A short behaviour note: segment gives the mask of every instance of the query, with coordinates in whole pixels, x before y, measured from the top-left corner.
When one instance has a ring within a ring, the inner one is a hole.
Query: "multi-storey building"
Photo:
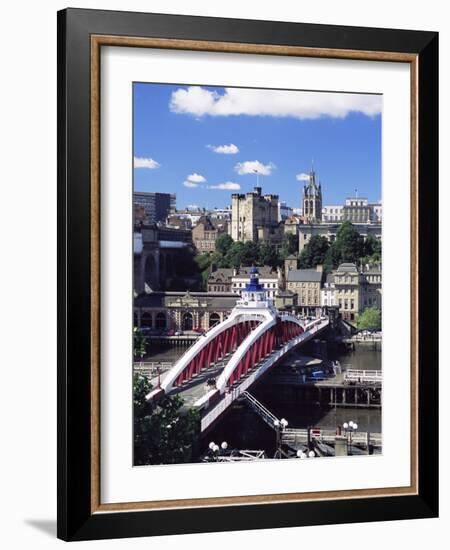
[[[202,216],[198,222],[192,230],[192,238],[194,245],[199,252],[215,252],[215,245],[218,234],[218,230],[212,223],[208,216]]]
[[[349,198],[345,200],[345,204],[342,209],[342,221],[348,221],[355,224],[364,224],[371,223],[373,219],[373,211],[371,206],[366,198]]]
[[[236,241],[266,241],[273,242],[281,240],[280,230],[278,223],[278,195],[272,194],[262,195],[261,191],[261,187],[255,187],[253,192],[245,194],[232,194],[232,216],[230,230],[231,237]]]
[[[208,278],[207,283],[207,289],[208,293],[213,292],[228,292],[228,293],[232,291],[232,277],[234,272],[233,268],[220,268],[211,272]]]
[[[322,266],[317,266],[317,269],[292,269],[287,272],[286,277],[286,289],[298,295],[297,302],[298,306],[321,306],[321,291],[323,276]]]
[[[321,293],[320,306],[333,306],[337,305],[336,302],[335,286],[334,279],[334,274],[330,273],[326,277],[320,292]]]
[[[135,211],[139,205],[144,208],[147,223],[165,222],[168,216],[176,210],[176,194],[163,193],[133,192],[133,200]]]
[[[361,286],[361,310],[363,310],[367,307],[376,307],[381,310],[382,308],[382,271],[380,265],[374,265],[372,266],[366,266],[361,272],[360,282]]]
[[[342,221],[342,215],[343,205],[327,205],[322,208],[322,221],[327,223],[334,222],[334,223]]]
[[[334,273],[335,297],[335,301],[338,306],[343,319],[349,321],[355,321],[361,309],[361,297],[360,274],[355,264],[351,263],[342,263]]]

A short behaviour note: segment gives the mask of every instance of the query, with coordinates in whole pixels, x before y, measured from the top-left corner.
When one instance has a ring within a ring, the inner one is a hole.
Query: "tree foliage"
[[[299,265],[301,269],[314,268],[318,265],[324,265],[327,253],[330,247],[330,243],[326,237],[317,235],[313,235],[302,251],[299,258]]]
[[[133,334],[133,349],[134,357],[139,357],[141,358],[145,356],[147,347],[147,339],[144,335],[139,327],[134,327]]]
[[[196,441],[199,436],[199,415],[195,409],[190,409],[186,412],[182,411],[183,399],[179,396],[164,396],[161,401],[155,404],[149,402],[144,398],[153,388],[146,377],[140,374],[135,374],[133,382],[134,439],[134,465],[161,464],[167,464],[191,462]]]
[[[298,239],[298,235],[291,233],[286,233],[283,237],[282,245],[280,253],[281,258],[283,261],[289,256],[297,253],[299,244]]]
[[[216,249],[216,250],[221,256],[225,256],[233,244],[233,240],[231,236],[227,233],[222,233],[217,237],[215,245]]]
[[[363,330],[377,330],[381,329],[381,314],[380,310],[376,307],[368,307],[358,316],[357,325],[358,329]]]

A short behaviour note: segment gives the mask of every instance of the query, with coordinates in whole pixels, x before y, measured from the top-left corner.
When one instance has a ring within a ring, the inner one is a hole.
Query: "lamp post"
[[[228,447],[228,444],[225,440],[221,443],[220,448],[215,442],[211,441],[209,444],[210,453],[213,461],[217,461],[219,456],[221,455],[221,450],[224,454]]]
[[[303,451],[299,449],[296,454],[297,454],[297,457],[301,459],[310,458],[315,458],[316,455],[315,455],[314,451],[311,450],[306,453]]]
[[[288,422],[286,419],[282,418],[281,420],[276,419],[274,422],[274,426],[276,431],[276,449],[275,457],[281,458],[281,441],[282,433],[286,428],[288,426]]]
[[[353,433],[357,432],[358,426],[357,422],[352,421],[348,421],[350,422],[344,422],[343,426],[345,435],[347,436],[348,448],[348,454],[351,454],[352,444]]]

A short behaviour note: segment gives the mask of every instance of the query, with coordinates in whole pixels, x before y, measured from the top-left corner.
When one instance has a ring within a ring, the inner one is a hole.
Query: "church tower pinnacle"
[[[322,220],[322,196],[321,183],[316,183],[316,174],[313,165],[309,174],[309,182],[305,184],[303,190],[303,196],[302,200],[303,214],[304,221],[308,223],[320,223]]]

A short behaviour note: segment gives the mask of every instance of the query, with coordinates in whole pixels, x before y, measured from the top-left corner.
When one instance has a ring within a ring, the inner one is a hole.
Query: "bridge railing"
[[[347,369],[344,373],[344,380],[348,382],[382,382],[382,371],[378,370],[369,370],[351,369]]]
[[[308,429],[285,428],[283,431],[281,436],[283,443],[294,445],[300,444],[304,444],[308,442]],[[377,447],[382,447],[382,433],[362,432],[357,432],[352,434],[351,439],[351,444],[358,445],[367,446],[368,443]],[[310,439],[329,444],[335,442],[336,434],[336,430],[331,430],[319,428],[319,432],[312,430],[310,432]],[[348,434],[348,440],[350,443],[350,437]]]

